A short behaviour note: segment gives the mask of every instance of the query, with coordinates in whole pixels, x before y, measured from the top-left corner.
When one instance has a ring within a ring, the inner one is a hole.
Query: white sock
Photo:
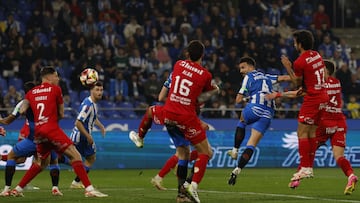
[[[237,175],[241,172],[241,168],[237,167],[231,172]]]
[[[72,184],[79,184],[81,182],[78,182],[74,180],[73,179]]]
[[[155,176],[155,179],[159,179],[162,180],[162,176],[161,178],[158,174]]]
[[[4,191],[10,190],[10,187],[12,186],[5,186],[4,189]]]
[[[198,183],[197,183],[193,181],[192,180],[191,184],[194,190],[197,190],[198,186]]]
[[[238,148],[233,147],[232,152],[232,153],[236,153],[234,154],[238,153]]]
[[[84,189],[89,192],[94,190],[94,187],[91,185],[90,185]]]
[[[19,186],[16,186],[15,189],[16,190],[19,192],[22,192],[23,190],[24,189]]]

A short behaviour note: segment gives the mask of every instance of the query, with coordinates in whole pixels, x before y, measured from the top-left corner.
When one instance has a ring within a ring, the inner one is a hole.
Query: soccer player
[[[303,102],[298,115],[298,127],[297,131],[298,141],[298,147],[300,158],[300,170],[293,174],[292,180],[298,180],[304,178],[313,177],[313,173],[312,162],[317,145],[315,136],[316,129],[318,124],[316,122],[319,118],[321,109],[325,106],[329,99],[329,98],[324,87],[325,79],[325,66],[321,55],[317,52],[312,50],[314,39],[310,31],[303,30],[297,30],[293,35],[295,48],[301,55],[295,60],[293,64],[290,61],[286,56],[281,56],[281,61],[288,73],[292,81],[297,87],[301,86],[306,92]]]
[[[192,200],[199,203],[200,201],[197,190],[198,186],[202,179],[205,173],[208,161],[213,153],[210,145],[206,136],[206,130],[203,128],[202,123],[198,117],[196,112],[197,100],[201,93],[215,89],[215,87],[211,85],[212,76],[210,72],[200,65],[204,54],[204,45],[199,41],[195,40],[190,42],[187,48],[190,60],[180,60],[175,63],[172,75],[172,83],[169,92],[169,94],[164,106],[164,121],[166,125],[175,126],[180,130],[195,148],[198,153],[198,157],[194,164],[195,170],[191,184],[184,185],[185,188]],[[185,167],[187,168],[189,157],[189,153],[180,152],[179,155],[178,169]]]
[[[237,124],[234,136],[234,146],[231,151],[229,149],[227,153],[232,159],[237,160],[238,158],[238,152],[241,144],[245,137],[245,131],[246,125],[247,125],[243,119],[240,119]],[[247,86],[246,89],[242,89],[238,94],[236,99],[236,103],[239,103],[245,101],[253,103],[256,102],[260,103],[263,101],[259,101],[249,100],[251,98],[250,91]],[[250,70],[244,70],[246,69],[241,70],[240,65],[241,64],[238,64],[240,70],[243,75],[247,75],[248,71],[253,72],[251,71],[256,71],[255,68],[255,63],[254,59],[246,57],[241,59],[240,58],[240,62],[245,63],[241,65],[248,66],[254,66],[249,69]],[[264,75],[270,78],[272,84],[279,82],[288,81],[291,79],[288,75],[280,75],[278,76],[274,75],[266,74]],[[249,77],[253,78],[253,74],[251,74],[247,76],[247,80]],[[252,80],[248,81],[247,81],[249,84]],[[256,86],[252,86],[253,89]],[[254,90],[252,93],[256,93]],[[248,84],[244,84],[242,85],[246,85]]]
[[[236,103],[240,103],[246,97],[250,97],[249,101],[243,110],[235,133],[235,148],[229,152],[232,158],[237,159],[238,149],[245,135],[245,130],[246,126],[252,124],[251,134],[247,143],[246,148],[238,161],[238,165],[231,173],[228,183],[230,185],[235,185],[237,177],[251,158],[256,147],[262,137],[271,124],[271,120],[274,115],[274,109],[275,105],[273,100],[269,101],[265,99],[265,95],[272,92],[273,88],[272,86],[275,82],[289,79],[289,76],[265,75],[264,73],[255,70],[256,63],[254,59],[250,57],[242,57],[239,62],[240,73],[244,75],[244,78],[240,89],[236,97]]]
[[[87,174],[94,163],[96,159],[96,146],[92,136],[93,128],[95,124],[99,128],[104,138],[106,132],[104,126],[98,118],[97,112],[97,108],[96,103],[102,99],[103,91],[103,85],[101,81],[97,81],[94,85],[90,87],[90,96],[85,98],[82,102],[79,108],[79,113],[75,122],[75,126],[71,134],[70,138],[73,142],[76,148],[79,152],[85,159],[84,165]],[[71,182],[70,188],[84,188],[83,184],[80,182],[80,178],[78,176]]]
[[[159,190],[167,190],[162,184],[162,180],[165,175],[169,173],[171,169],[175,167],[179,160],[178,156],[181,153],[180,150],[184,151],[185,154],[191,152],[189,147],[190,143],[187,139],[186,141],[183,134],[177,127],[173,126],[166,125],[169,135],[173,141],[176,148],[176,153],[168,159],[162,168],[159,172],[155,177],[151,179],[151,183]],[[138,133],[134,131],[130,131],[129,138],[134,142],[137,147],[143,147],[143,140],[149,128],[151,128],[152,122],[155,122],[155,124],[164,125],[163,107],[159,105],[155,105],[148,108],[146,113],[143,117],[141,122],[139,126]],[[186,175],[187,167],[182,167],[176,171],[179,179],[178,189],[177,202],[188,202],[187,197],[182,194],[181,187],[185,181]],[[171,78],[172,74],[170,74],[163,86],[158,96],[158,100],[163,102],[166,101],[167,95],[170,88],[171,82]],[[189,161],[194,161],[197,157],[197,150],[192,150],[190,156]],[[204,129],[208,129],[208,125],[206,123],[202,122]],[[192,174],[187,179],[190,183],[192,178]],[[209,96],[200,99],[206,100]],[[213,93],[209,93],[212,95]]]
[[[24,125],[20,131],[19,140],[12,149],[7,155],[6,158],[5,174],[5,186],[3,190],[0,194],[0,196],[10,196],[10,189],[13,177],[15,173],[16,164],[22,163],[27,159],[25,158],[34,155],[36,158],[36,145],[34,142],[34,127],[35,129],[34,121],[34,117],[31,109],[28,109],[26,113],[26,121]],[[55,152],[51,152],[50,168],[50,174],[52,181],[52,195],[57,196],[63,196],[58,187],[60,169],[57,162],[57,156]],[[19,111],[23,102],[21,100],[16,106],[10,115],[5,118],[0,118],[0,123],[7,125],[11,123],[20,115]],[[32,82],[28,82],[24,84],[24,88],[25,94],[36,85]],[[5,159],[3,155],[1,160]]]
[[[80,178],[85,187],[85,197],[104,197],[109,196],[96,190],[91,184],[82,162],[81,156],[70,139],[67,136],[61,129],[58,123],[59,119],[64,118],[64,107],[61,90],[58,85],[59,77],[56,71],[53,67],[43,67],[40,72],[42,83],[32,89],[26,94],[25,99],[19,113],[25,112],[30,107],[32,110],[34,115],[35,129],[35,140],[37,149],[38,157],[24,176],[18,185],[11,192],[11,196],[23,196],[23,188],[38,174],[48,165],[50,152],[53,150],[60,154],[64,154],[70,159],[72,167],[75,172]]]
[[[346,137],[347,129],[346,118],[342,111],[343,104],[342,95],[341,84],[339,80],[332,76],[335,70],[335,65],[331,61],[325,60],[324,62],[326,67],[325,76],[325,86],[327,93],[329,96],[329,101],[326,106],[323,110],[319,121],[319,125],[316,131],[316,137],[319,144],[326,142],[326,140],[330,139],[334,158],[336,162],[341,169],[348,178],[348,181],[345,188],[344,193],[346,195],[351,195],[354,190],[356,185],[358,181],[358,177],[354,173],[353,169],[350,162],[344,157],[344,152],[346,144]],[[315,154],[316,148],[313,153]],[[312,162],[315,160],[313,158]]]
[[[343,103],[342,97],[341,84],[339,80],[332,76],[335,71],[335,65],[331,61],[325,60],[324,61],[326,67],[325,76],[325,82],[324,86],[329,96],[329,101],[324,109],[322,109],[321,117],[318,123],[319,125],[316,131],[317,146],[320,146],[324,143],[329,139],[330,139],[331,144],[334,158],[339,166],[347,177],[348,177],[348,181],[344,191],[344,195],[349,195],[353,192],[358,181],[358,177],[355,175],[350,162],[344,157],[344,152],[346,144],[346,135],[347,129],[346,118],[343,113],[342,109]],[[289,183],[289,187],[294,188],[298,187],[300,183],[300,179],[298,180],[294,180]],[[285,97],[287,96],[277,93],[272,93],[272,97],[281,96]],[[311,161],[313,164],[315,155]],[[295,94],[295,96],[300,94],[299,93]],[[315,154],[316,150],[313,152]]]

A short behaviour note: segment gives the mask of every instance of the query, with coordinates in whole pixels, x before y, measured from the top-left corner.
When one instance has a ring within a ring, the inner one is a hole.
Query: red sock
[[[5,155],[1,155],[1,160],[3,161],[7,161],[8,155],[6,153]]]
[[[171,169],[175,167],[178,161],[178,157],[175,155],[174,155],[170,157],[166,162],[158,174],[159,176],[163,178],[165,175],[169,173]]]
[[[198,152],[196,150],[192,150],[194,151],[191,151],[190,156],[190,161],[189,159],[190,162],[197,159],[198,157]]]
[[[309,156],[309,162],[310,160],[309,164],[311,164],[308,166],[313,167],[315,157],[318,144],[317,139],[316,137],[312,138],[309,138],[310,149]]]
[[[139,136],[140,138],[144,138],[148,130],[151,128],[152,124],[152,119],[151,117],[149,118],[148,112],[152,110],[149,107],[148,109],[144,115],[139,126],[138,130]]]
[[[299,148],[300,162],[300,166],[303,167],[310,167],[310,155],[309,157],[310,149],[310,143],[308,138],[300,138],[299,141],[299,145],[298,150]]]
[[[79,161],[73,161],[71,164],[73,169],[76,174],[80,179],[85,187],[85,188],[89,186],[90,185],[91,185],[90,181],[87,174],[82,162],[83,161],[77,160]]]
[[[23,188],[35,177],[42,171],[41,167],[37,164],[35,164],[33,163],[30,168],[25,174],[18,185],[22,188]]]
[[[194,168],[194,174],[192,180],[193,181],[199,184],[201,181],[205,173],[208,161],[209,161],[209,156],[205,154],[198,154],[198,157],[195,163]]]
[[[350,163],[346,158],[342,156],[343,157],[338,158],[337,161],[338,166],[339,166],[347,177],[349,177],[353,172],[353,170]]]

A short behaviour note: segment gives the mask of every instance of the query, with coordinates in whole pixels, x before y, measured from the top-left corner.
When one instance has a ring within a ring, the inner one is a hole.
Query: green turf
[[[232,169],[209,169],[200,185],[199,195],[202,203],[233,203],[237,202],[246,203],[275,203],[282,202],[286,203],[323,202],[349,202],[360,203],[360,191],[356,191],[350,196],[343,195],[343,190],[346,183],[346,178],[339,169],[315,169],[315,178],[311,179],[303,180],[299,188],[295,190],[289,189],[287,186],[289,179],[294,169],[265,169],[245,168],[239,177],[235,186],[231,186],[227,185],[228,175]],[[95,170],[90,172],[90,177],[94,185],[101,191],[110,195],[108,198],[85,198],[82,190],[68,188],[73,176],[73,171],[61,170],[60,188],[65,195],[62,197],[52,197],[50,191],[50,180],[48,170],[42,173],[30,184],[41,188],[38,190],[28,190],[24,191],[25,197],[0,197],[0,203],[7,202],[35,203],[50,202],[67,202],[75,203],[80,202],[93,203],[97,202],[116,203],[141,203],[145,202],[164,203],[168,203],[175,202],[176,190],[175,191],[176,179],[171,171],[164,181],[164,185],[169,189],[166,191],[157,191],[149,182],[152,176],[156,174],[158,170]],[[17,183],[24,172],[20,171],[15,174],[13,185]],[[0,171],[0,180],[3,181],[4,171]]]

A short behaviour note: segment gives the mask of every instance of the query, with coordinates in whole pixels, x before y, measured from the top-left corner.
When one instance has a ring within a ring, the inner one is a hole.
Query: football
[[[83,86],[91,86],[97,82],[98,80],[98,73],[95,69],[89,68],[87,68],[83,70],[80,75],[80,80]]]

